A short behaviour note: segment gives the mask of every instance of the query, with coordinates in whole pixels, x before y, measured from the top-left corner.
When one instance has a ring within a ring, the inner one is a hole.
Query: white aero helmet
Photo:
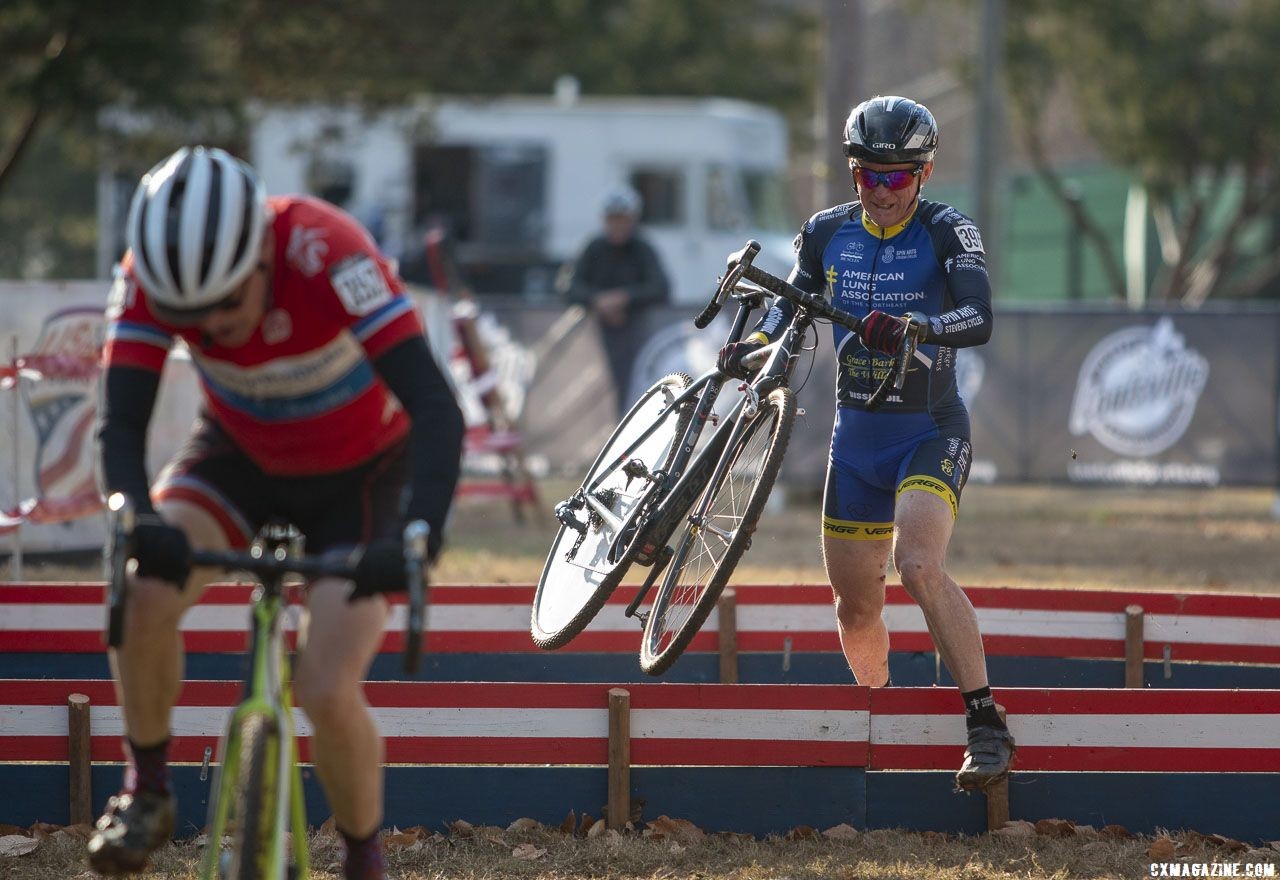
[[[219,148],[183,147],[151,169],[142,178],[134,194],[127,223],[127,242],[134,255],[134,270],[151,303],[167,318],[197,320],[234,291],[258,264],[266,215],[266,190],[254,169]]]

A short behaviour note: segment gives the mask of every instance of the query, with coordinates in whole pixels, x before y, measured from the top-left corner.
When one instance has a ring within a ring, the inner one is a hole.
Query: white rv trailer
[[[796,221],[786,214],[782,180],[787,166],[787,130],[781,115],[770,109],[742,101],[712,98],[578,97],[571,94],[558,96],[427,100],[374,113],[340,106],[259,106],[254,109],[249,154],[272,193],[309,192],[331,198],[368,223],[387,251],[401,257],[418,247],[425,228],[441,222],[449,231],[460,261],[479,292],[516,294],[532,299],[551,297],[555,274],[600,227],[600,198],[609,188],[626,181],[645,197],[642,228],[658,250],[671,277],[674,302],[691,305],[705,299],[728,254],[753,237],[765,243],[762,264],[781,272],[789,266]]]

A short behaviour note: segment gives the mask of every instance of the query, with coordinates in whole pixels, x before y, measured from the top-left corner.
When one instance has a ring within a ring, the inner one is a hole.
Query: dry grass
[[[931,832],[873,831],[835,838],[798,828],[793,840],[773,836],[762,841],[739,835],[681,837],[601,834],[593,839],[576,838],[544,828],[522,831],[477,827],[464,836],[435,834],[421,830],[385,837],[389,877],[399,880],[478,880],[586,880],[590,878],[620,878],[726,880],[790,880],[829,878],[840,880],[978,880],[1147,877],[1152,861],[1185,861],[1277,865],[1280,855],[1275,849],[1244,849],[1215,845],[1192,833],[1165,838],[1109,839],[1091,831],[1064,838],[1033,834],[962,837]],[[89,879],[79,841],[49,839],[31,855],[0,861],[0,874],[8,880]],[[152,876],[169,880],[196,880],[201,849],[189,842],[162,849],[153,861]],[[310,843],[315,880],[341,880],[338,848],[332,835],[316,833]]]
[[[972,485],[966,489],[947,563],[952,574],[963,585],[1068,587],[1077,588],[1220,590],[1263,592],[1280,591],[1280,556],[1271,549],[1280,544],[1280,522],[1270,516],[1275,491],[1247,488],[1206,490],[1154,489],[1090,489],[1066,487]],[[450,548],[435,578],[441,583],[535,583],[555,529],[550,516],[518,524],[507,507],[490,501],[461,503],[450,533]],[[733,580],[740,583],[825,583],[818,536],[820,498],[793,496],[784,510],[767,514]],[[544,507],[564,496],[572,487],[557,483],[543,488]],[[636,581],[643,579],[643,569],[630,573]]]

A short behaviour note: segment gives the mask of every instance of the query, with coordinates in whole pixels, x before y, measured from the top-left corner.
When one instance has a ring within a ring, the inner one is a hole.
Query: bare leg
[[[838,629],[843,650],[857,683],[877,687],[884,686],[888,680],[889,636],[881,615],[884,606],[886,573],[890,544],[889,540],[852,540],[823,536],[824,560],[829,581],[833,588]]]
[[[184,590],[157,578],[139,578],[131,574],[122,645],[109,653],[127,737],[142,746],[158,744],[168,737],[171,711],[180,694],[184,655],[179,625],[182,614],[197,601],[219,572],[204,569],[194,571]],[[160,506],[159,511],[167,522],[184,530],[192,546],[210,549],[226,547],[225,537],[213,518],[196,506],[180,502],[171,502]]]
[[[946,550],[954,525],[950,506],[937,496],[925,491],[907,491],[897,500],[894,559],[905,589],[921,607],[937,648],[962,693],[987,686],[985,656],[975,611],[965,594],[943,568]]]
[[[362,682],[382,640],[389,606],[380,596],[347,604],[351,582],[325,578],[314,583],[309,590],[308,613],[295,678],[295,697],[313,725],[312,754],[338,827],[355,837],[366,837],[382,825],[384,744],[364,697]]]

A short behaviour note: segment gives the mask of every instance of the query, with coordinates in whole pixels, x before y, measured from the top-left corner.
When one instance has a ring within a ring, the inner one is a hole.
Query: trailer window
[[[630,184],[641,195],[643,202],[641,222],[648,225],[680,225],[684,219],[683,203],[684,179],[682,171],[670,169],[635,169],[630,176]]]

